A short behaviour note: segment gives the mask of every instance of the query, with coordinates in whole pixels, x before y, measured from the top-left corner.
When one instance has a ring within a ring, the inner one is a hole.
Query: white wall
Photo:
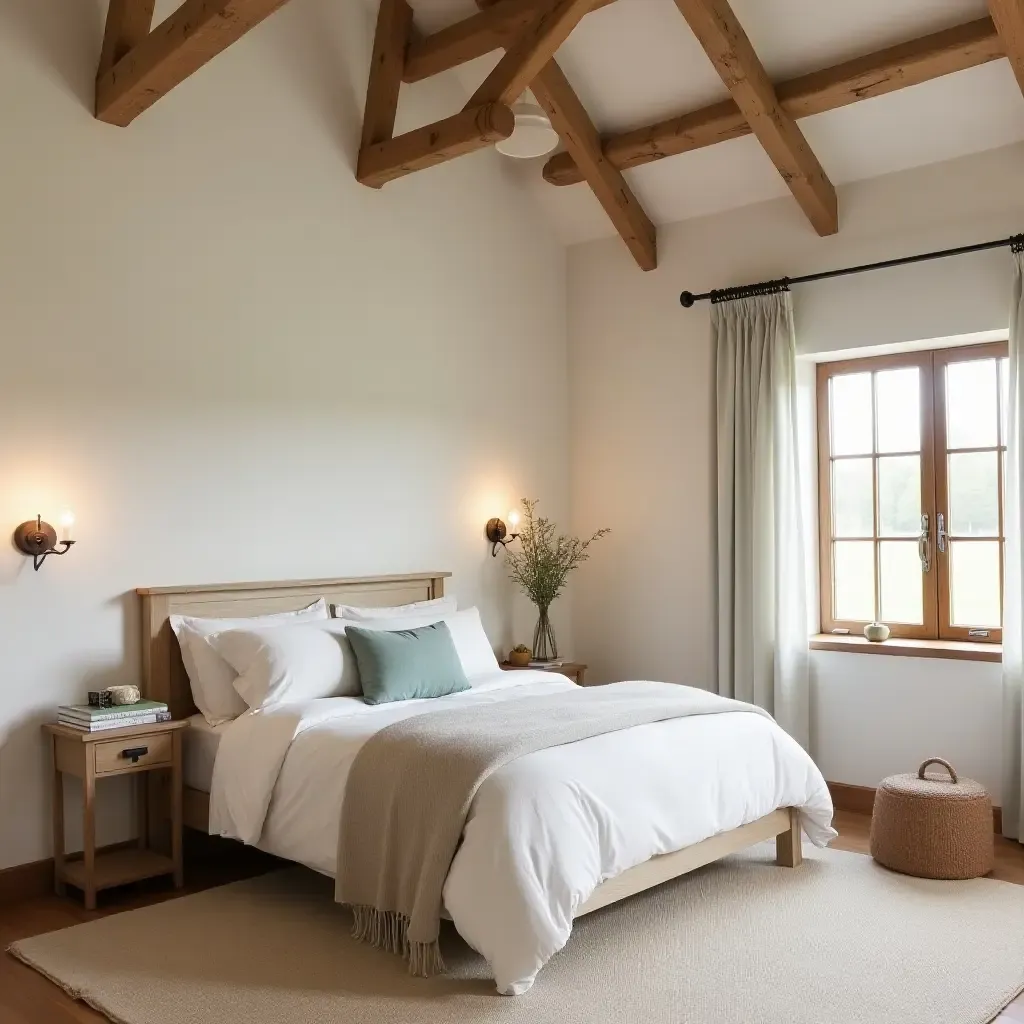
[[[38,572],[12,546],[0,544],[0,868],[50,853],[47,761],[39,725],[90,688],[135,680],[138,656],[135,586],[447,569],[462,603],[481,602],[493,641],[509,643],[512,592],[483,538],[483,523],[526,493],[557,518],[567,513],[565,254],[493,152],[480,153],[372,191],[355,183],[353,173],[376,4],[309,0],[287,6],[124,130],[91,118],[91,88],[102,30],[103,0],[7,0],[0,8],[0,498],[0,534],[39,511],[54,520],[66,505],[78,514],[79,545]],[[452,81],[439,81],[403,94],[400,128],[447,115],[462,104]],[[125,790],[110,782],[100,795],[102,843],[126,837]],[[519,639],[529,636],[530,613],[517,605]]]
[[[850,185],[840,190],[840,234],[818,239],[792,199],[777,200],[663,228],[659,233],[660,265],[656,272],[640,274],[619,239],[574,246],[569,254],[570,426],[573,518],[578,529],[607,524],[614,532],[580,573],[573,606],[576,646],[598,679],[651,677],[712,686],[715,670],[713,600],[713,368],[707,303],[683,310],[678,293],[749,283],[996,238],[1024,230],[1024,145]],[[940,753],[999,793],[999,666],[831,653],[813,655],[813,752],[829,780],[871,786],[893,771],[908,771],[927,755]],[[794,288],[799,348],[806,355],[1007,328],[1010,266],[1007,250]]]
[[[848,654],[812,651],[814,754],[827,779],[872,787],[887,775],[915,770],[929,756],[949,758],[960,773],[981,781],[997,799],[1000,791],[1001,705],[1000,665],[996,664]]]

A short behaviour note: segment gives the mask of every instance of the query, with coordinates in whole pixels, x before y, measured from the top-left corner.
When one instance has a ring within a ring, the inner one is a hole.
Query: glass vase
[[[554,632],[550,622],[547,606],[538,606],[538,617],[533,638],[533,656],[535,660],[543,661],[557,659],[558,655],[557,644]]]

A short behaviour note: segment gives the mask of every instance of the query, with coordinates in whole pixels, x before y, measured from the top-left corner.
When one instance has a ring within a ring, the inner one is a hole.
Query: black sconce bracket
[[[485,530],[487,539],[492,543],[492,557],[496,557],[497,551],[499,546],[505,547],[520,536],[519,532],[509,534],[505,523],[500,518],[492,518],[487,522]]]

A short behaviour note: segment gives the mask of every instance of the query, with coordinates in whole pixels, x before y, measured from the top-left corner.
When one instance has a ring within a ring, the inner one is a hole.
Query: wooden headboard
[[[222,584],[157,588],[139,588],[136,592],[141,600],[141,627],[142,631],[141,684],[143,695],[149,699],[166,701],[175,719],[186,717],[196,712],[189,681],[182,662],[178,642],[169,625],[169,616],[173,614],[207,617],[245,617],[300,609],[323,597],[329,604],[338,603],[372,606],[395,605],[441,597],[444,593],[444,580],[452,575],[445,572],[353,578]]]

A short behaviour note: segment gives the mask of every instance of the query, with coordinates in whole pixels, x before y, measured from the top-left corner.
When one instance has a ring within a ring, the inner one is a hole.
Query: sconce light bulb
[[[68,541],[72,540],[72,534],[75,523],[75,515],[70,511],[65,511],[62,515],[60,521],[62,528],[62,541]]]
[[[520,520],[520,516],[518,512],[513,510],[508,513],[508,521],[509,525],[513,531],[517,528]]]

